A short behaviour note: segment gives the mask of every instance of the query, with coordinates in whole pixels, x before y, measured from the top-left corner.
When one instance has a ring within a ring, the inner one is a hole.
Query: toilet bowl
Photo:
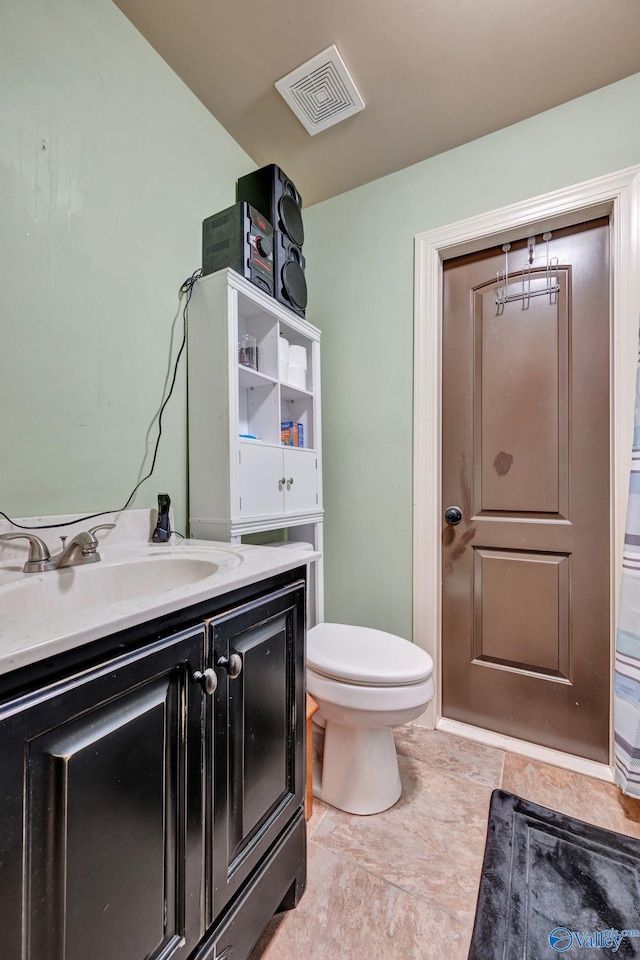
[[[418,718],[434,695],[432,658],[415,644],[394,635],[370,628],[322,622],[308,631],[307,639],[307,690],[320,707],[314,718],[313,792],[315,796],[344,811],[360,815],[379,813],[396,803],[402,792],[392,728]]]

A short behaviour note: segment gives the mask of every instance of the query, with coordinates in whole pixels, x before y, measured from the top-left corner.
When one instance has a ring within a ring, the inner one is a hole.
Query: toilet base
[[[313,795],[335,807],[349,813],[361,815],[369,815],[381,812],[394,805],[401,796],[402,789],[393,734],[390,727],[365,728],[342,723],[332,720],[325,721],[323,756],[313,762]]]

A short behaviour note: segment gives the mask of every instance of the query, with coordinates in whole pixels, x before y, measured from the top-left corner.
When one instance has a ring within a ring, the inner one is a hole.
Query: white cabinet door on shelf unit
[[[282,449],[275,446],[269,446],[254,442],[254,443],[239,443],[238,460],[238,518],[281,515],[283,511],[284,483]]]
[[[317,456],[315,451],[284,447],[283,452],[283,474],[285,478],[285,513],[291,513],[312,512],[318,509],[318,489]]]
[[[239,444],[238,457],[238,515],[240,519],[265,516],[279,517],[284,514],[297,514],[318,511],[318,483],[317,456],[314,451],[284,447],[275,447],[252,442]]]

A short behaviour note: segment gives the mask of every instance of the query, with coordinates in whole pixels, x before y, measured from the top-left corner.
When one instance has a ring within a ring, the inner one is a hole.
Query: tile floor
[[[640,802],[625,797],[613,785],[445,734],[416,727],[404,727],[395,731],[404,794],[394,807],[374,817],[351,816],[315,800],[309,827],[308,888],[297,910],[274,917],[251,954],[250,960],[457,960],[466,960],[472,928],[491,791],[497,787],[594,824],[640,838]]]

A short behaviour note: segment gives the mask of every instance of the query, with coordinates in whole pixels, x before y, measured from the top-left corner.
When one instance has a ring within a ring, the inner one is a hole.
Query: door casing
[[[640,165],[620,171],[415,236],[414,329],[413,639],[433,657],[436,696],[417,723],[432,728],[441,721],[441,534],[442,326],[442,261],[530,235],[567,226],[605,215],[610,215],[611,245],[611,349],[610,390],[611,429],[610,454],[611,496],[610,531],[610,591],[611,705],[613,701],[613,662],[632,443],[640,309]],[[613,724],[610,716],[610,767],[613,761]],[[587,761],[592,774],[599,765]]]

